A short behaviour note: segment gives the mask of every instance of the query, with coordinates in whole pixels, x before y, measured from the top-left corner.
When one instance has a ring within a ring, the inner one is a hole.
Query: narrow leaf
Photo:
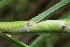
[[[33,23],[37,23],[38,22],[47,16],[55,12],[56,11],[60,10],[62,8],[66,5],[70,3],[70,0],[62,0],[62,1],[58,3],[49,9],[35,17],[28,21],[32,21]]]

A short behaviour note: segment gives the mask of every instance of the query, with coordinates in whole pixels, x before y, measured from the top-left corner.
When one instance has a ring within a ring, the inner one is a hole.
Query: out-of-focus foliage
[[[70,19],[70,11],[67,12],[60,17],[60,19]]]

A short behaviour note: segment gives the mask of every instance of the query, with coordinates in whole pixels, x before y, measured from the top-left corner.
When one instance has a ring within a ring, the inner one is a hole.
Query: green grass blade
[[[6,5],[10,3],[12,0],[2,0],[0,3],[0,8],[2,8]]]
[[[1,37],[5,39],[19,47],[29,47],[29,46],[19,41],[8,36],[4,34],[0,34],[0,38]]]
[[[37,23],[38,22],[47,16],[53,13],[57,13],[54,11],[57,11],[61,9],[66,5],[70,3],[70,0],[62,0],[62,1],[58,3],[49,9],[35,17],[28,21],[32,21],[33,23]]]

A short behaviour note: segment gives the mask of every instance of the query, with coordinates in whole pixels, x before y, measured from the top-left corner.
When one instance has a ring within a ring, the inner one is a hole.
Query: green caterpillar
[[[24,33],[28,32],[32,32],[36,31],[34,32],[41,31],[60,31],[64,29],[61,27],[65,26],[67,27],[65,28],[69,28],[70,24],[69,25],[70,20],[68,19],[63,19],[65,20],[59,19],[61,20],[51,20],[43,21],[34,25],[32,22],[26,21],[22,21],[8,22],[0,22],[0,33],[1,31],[4,32],[8,33],[6,32],[11,33],[20,33],[18,32],[22,33],[23,32]],[[70,29],[66,29],[68,30]]]
[[[30,22],[26,21],[17,21],[13,22],[0,22],[0,31],[4,31],[5,33],[5,31],[9,32],[14,31],[19,31],[24,30],[22,29],[26,26],[30,26],[27,24]]]
[[[51,32],[70,32],[70,19],[61,19],[59,20],[49,20],[40,22],[35,25],[34,25],[30,27],[29,28],[30,32],[34,32],[41,33],[48,32],[46,33]]]

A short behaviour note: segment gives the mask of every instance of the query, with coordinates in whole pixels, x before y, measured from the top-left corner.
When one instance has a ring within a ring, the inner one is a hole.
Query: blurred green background
[[[4,22],[15,21],[27,21],[41,13],[48,9],[60,1],[62,0],[13,0],[13,1],[2,8],[0,10],[0,22]],[[70,47],[70,35],[68,34],[57,34],[52,36],[50,36],[52,37],[47,40],[49,41],[42,42],[44,43],[40,46],[38,47]],[[13,35],[12,37],[16,39],[29,45],[31,44],[33,40],[34,40],[39,36],[42,34],[25,34],[23,35]],[[65,19],[70,19],[70,6],[69,6],[64,9],[58,12],[50,17],[43,19],[46,20],[44,19],[49,19],[53,20],[54,19],[55,20],[61,18],[62,19],[67,18]],[[12,44],[6,40],[1,38],[0,39],[0,47],[16,47],[14,46],[16,45]]]

